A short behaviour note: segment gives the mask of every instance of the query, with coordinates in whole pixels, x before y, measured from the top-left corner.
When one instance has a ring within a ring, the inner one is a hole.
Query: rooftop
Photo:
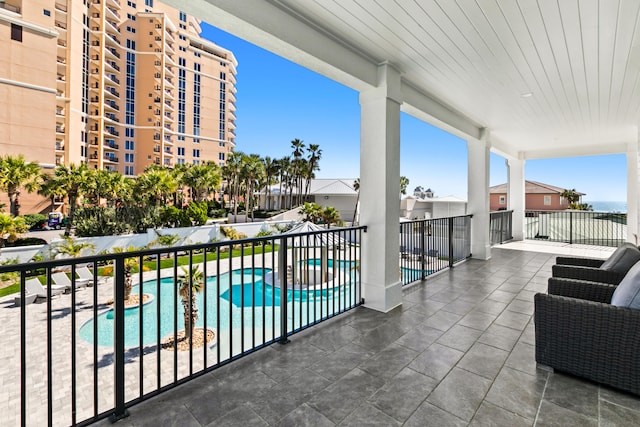
[[[525,194],[559,194],[566,190],[566,189],[548,184],[537,182],[535,181],[525,180]],[[507,187],[507,183],[501,184],[490,187],[490,194],[506,194],[508,190]],[[576,192],[577,195],[582,196],[587,195],[584,193]]]
[[[293,336],[287,345],[276,344],[131,408],[129,417],[117,423],[122,426],[152,425],[158,423],[200,426],[211,425],[281,425],[285,426],[378,425],[392,426],[461,425],[627,425],[640,423],[640,399],[587,381],[537,368],[534,358],[533,294],[545,292],[555,254],[529,251],[524,242],[519,250],[495,248],[489,261],[470,260],[421,284],[405,289],[402,307],[386,314],[361,307]],[[584,247],[580,253],[597,254],[598,249]],[[557,245],[559,253],[571,250]],[[598,253],[604,256],[611,252],[609,248]],[[111,425],[105,420],[98,425]]]

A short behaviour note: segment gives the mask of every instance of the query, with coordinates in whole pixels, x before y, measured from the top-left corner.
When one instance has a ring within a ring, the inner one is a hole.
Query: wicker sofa
[[[536,361],[539,364],[629,392],[640,395],[640,310],[617,307],[610,304],[616,285],[560,278],[550,278],[549,283],[549,294],[537,293],[534,298],[535,310]]]
[[[556,265],[552,266],[552,276],[555,277],[576,279],[618,285],[632,266],[640,260],[640,250],[634,245],[630,243],[624,243],[615,250],[608,260],[602,260],[585,258],[559,257],[556,258]]]

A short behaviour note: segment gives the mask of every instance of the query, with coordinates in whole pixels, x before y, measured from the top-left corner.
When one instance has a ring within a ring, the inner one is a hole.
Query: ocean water
[[[627,213],[627,201],[584,201],[584,203],[588,203],[593,207],[593,211],[598,212],[612,212]]]

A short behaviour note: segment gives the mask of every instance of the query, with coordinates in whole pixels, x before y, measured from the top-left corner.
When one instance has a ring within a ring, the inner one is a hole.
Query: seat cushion
[[[611,305],[635,309],[640,309],[640,261],[632,267],[615,290],[612,296]]]
[[[622,274],[626,274],[631,268],[635,264],[640,260],[640,249],[629,243],[625,243],[616,249],[612,255],[601,265],[600,269],[616,272]]]

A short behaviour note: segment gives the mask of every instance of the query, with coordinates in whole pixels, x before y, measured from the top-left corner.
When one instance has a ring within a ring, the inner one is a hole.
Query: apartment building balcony
[[[3,9],[10,12],[17,14],[21,14],[21,7],[17,4],[13,4],[13,2],[9,1],[1,1],[0,4],[0,9]]]
[[[169,78],[165,77],[164,81],[166,86],[170,88],[174,88],[174,86],[171,78]]]
[[[165,147],[164,150],[164,154],[166,155],[173,156],[173,152],[171,148],[167,147]]]
[[[115,84],[119,85],[120,83],[119,79],[114,75],[112,73],[111,75],[107,75],[108,80],[109,80]]]
[[[174,96],[171,90],[167,89],[165,89],[164,92],[165,97],[170,100],[174,100]]]
[[[164,116],[165,121],[175,122],[174,121],[174,120],[171,114],[172,113],[166,112],[165,111]]]
[[[105,141],[105,142],[103,145],[104,149],[114,151],[119,150],[119,145],[114,142],[109,142]]]
[[[174,142],[171,136],[172,135],[169,135],[165,134],[163,140],[165,144],[169,145],[173,145]]]
[[[115,73],[120,72],[120,68],[115,61],[110,61],[108,60],[104,62],[106,72],[108,72]]]
[[[115,10],[121,10],[120,0],[106,0],[106,6]]]
[[[116,102],[112,100],[105,100],[104,105],[105,110],[113,112],[115,111],[116,112],[120,110],[120,109]],[[99,103],[99,98],[98,101]]]
[[[63,135],[65,134],[65,130],[64,126],[61,126],[57,125],[55,131],[56,129],[56,134]]]
[[[106,154],[103,156],[103,160],[107,162],[114,163],[119,163],[119,161],[118,157]]]
[[[54,23],[54,25],[57,31],[61,32],[66,34],[67,26],[66,22],[65,22],[57,20]]]
[[[107,33],[105,38],[104,39],[107,46],[112,46],[116,47],[116,48],[120,46],[120,42],[118,38],[113,34],[111,34]]]
[[[110,48],[106,48],[104,51],[106,55],[106,58],[111,60],[114,61],[120,59],[120,53],[115,50],[116,49]]]
[[[59,14],[62,16],[66,16],[67,12],[67,8],[66,4],[60,3],[61,2],[56,2],[54,6],[54,8],[57,16]]]
[[[104,94],[106,98],[113,99],[119,99],[120,95],[118,91],[113,87],[107,86],[105,86],[104,90]]]
[[[105,112],[105,118],[113,122],[119,123],[120,121],[118,117],[113,113],[111,113],[107,112],[106,114]]]
[[[108,34],[116,35],[120,34],[120,30],[118,27],[118,23],[109,19],[105,19],[106,25],[105,23],[105,28]]]
[[[161,149],[159,146],[154,146],[153,151],[155,153],[160,153]]]
[[[168,66],[165,66],[165,75],[171,77],[171,78],[175,77],[175,75],[173,71],[172,72],[172,67]]]
[[[177,65],[174,60],[173,55],[169,54],[165,54],[164,58],[167,65],[176,66],[178,66]]]
[[[119,132],[112,127],[106,127],[105,130],[105,132],[109,134],[117,137],[119,136]]]
[[[175,54],[175,51],[173,47],[173,44],[168,42],[169,41],[165,41],[165,52],[168,54]]]
[[[55,151],[60,151],[58,152],[64,151],[65,143],[61,141],[56,141],[55,146]]]
[[[164,126],[164,128],[170,131],[172,131],[172,125],[168,123],[165,123]]]
[[[64,108],[56,108],[56,117],[59,118],[64,118],[65,116],[65,112]]]
[[[116,8],[109,7],[109,4],[105,9],[107,19],[109,19],[113,20],[120,23],[121,19],[120,14]]]
[[[165,100],[164,103],[165,109],[172,111],[174,111],[174,108],[171,102],[167,100]]]

